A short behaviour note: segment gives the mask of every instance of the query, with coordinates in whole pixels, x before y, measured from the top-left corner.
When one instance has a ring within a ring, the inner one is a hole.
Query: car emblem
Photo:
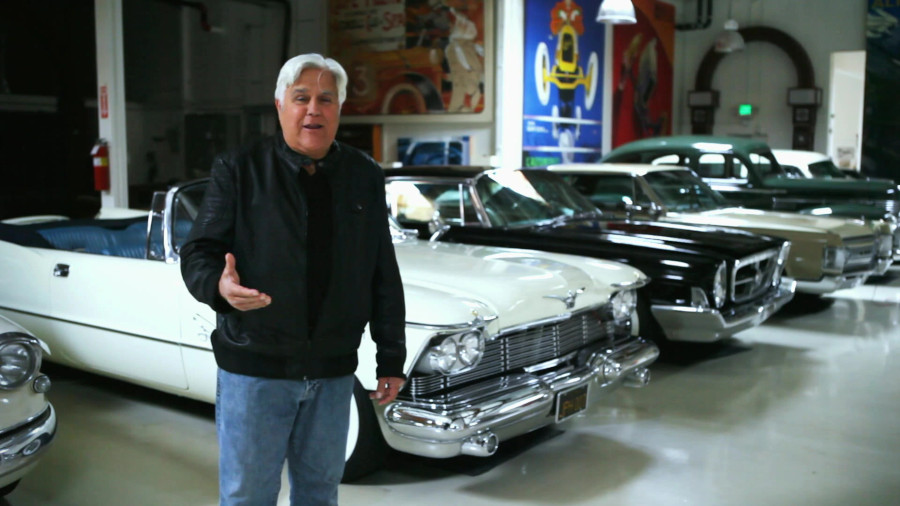
[[[584,292],[585,288],[583,287],[576,290],[569,290],[566,296],[556,295],[545,295],[544,298],[554,299],[559,300],[564,303],[567,309],[572,309],[575,305],[577,296]]]

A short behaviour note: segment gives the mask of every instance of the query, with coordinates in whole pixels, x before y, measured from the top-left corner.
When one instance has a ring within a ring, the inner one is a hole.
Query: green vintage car
[[[693,136],[669,136],[644,139],[625,144],[607,153],[598,161],[613,163],[647,163],[657,165],[678,165],[688,167],[733,204],[751,208],[801,212],[806,214],[839,216],[866,219],[885,219],[891,222],[894,229],[894,258],[900,258],[900,229],[897,225],[900,214],[900,186],[887,180],[809,179],[790,177],[777,161],[768,144],[760,140],[731,137],[698,135]]]
[[[798,301],[805,299],[799,294],[808,294],[814,298],[863,283],[869,276],[884,274],[892,263],[891,230],[883,220],[869,221],[847,218],[815,216],[796,213],[734,207],[687,168],[644,164],[601,164],[571,163],[548,166],[548,170],[559,174],[602,211],[618,218],[652,220],[692,225],[706,225],[736,228],[755,233],[791,240],[791,249],[785,265],[785,274],[797,281]]]

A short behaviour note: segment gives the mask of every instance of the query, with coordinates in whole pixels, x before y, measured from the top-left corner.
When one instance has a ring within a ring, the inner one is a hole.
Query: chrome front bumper
[[[10,483],[16,480],[35,464],[55,437],[57,426],[57,419],[55,411],[51,404],[42,414],[32,421],[26,424],[0,436],[0,483]]]
[[[619,348],[595,351],[577,366],[544,374],[518,373],[478,383],[455,392],[454,397],[460,400],[448,405],[440,405],[428,402],[398,401],[383,407],[376,406],[376,413],[388,445],[399,451],[432,458],[447,458],[460,455],[489,456],[495,452],[500,442],[557,422],[557,412],[554,408],[558,394],[587,386],[587,405],[588,409],[606,392],[617,386],[643,386],[649,382],[650,373],[647,367],[660,355],[656,345],[638,338]]]
[[[797,291],[799,292],[822,295],[843,289],[852,288],[862,285],[873,273],[869,270],[868,272],[845,275],[825,276],[819,281],[797,281]]]
[[[759,325],[793,298],[797,285],[796,281],[790,278],[782,278],[781,284],[776,292],[763,300],[761,304],[748,304],[740,307],[730,314],[723,314],[719,309],[655,305],[651,307],[651,311],[668,339],[673,341],[712,342],[731,336],[739,332]]]

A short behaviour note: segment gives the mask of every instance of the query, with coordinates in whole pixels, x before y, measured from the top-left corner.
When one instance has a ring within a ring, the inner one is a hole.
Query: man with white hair
[[[216,158],[203,204],[181,253],[181,268],[186,285],[194,297],[217,311],[217,327],[210,336],[218,366],[216,416],[219,450],[220,505],[276,505],[282,469],[287,461],[292,505],[337,504],[338,485],[342,477],[359,342],[367,323],[376,346],[378,388],[369,395],[383,405],[393,400],[403,384],[405,309],[402,286],[388,226],[382,170],[368,155],[335,140],[340,118],[340,108],[346,96],[347,74],[337,61],[314,54],[303,54],[284,63],[276,83],[275,103],[282,132]]]

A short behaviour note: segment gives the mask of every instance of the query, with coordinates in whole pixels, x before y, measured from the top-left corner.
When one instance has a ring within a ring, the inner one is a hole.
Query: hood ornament
[[[585,291],[585,286],[576,290],[569,290],[566,296],[558,295],[545,295],[544,298],[559,300],[564,303],[567,309],[572,309],[575,305],[577,296]]]

